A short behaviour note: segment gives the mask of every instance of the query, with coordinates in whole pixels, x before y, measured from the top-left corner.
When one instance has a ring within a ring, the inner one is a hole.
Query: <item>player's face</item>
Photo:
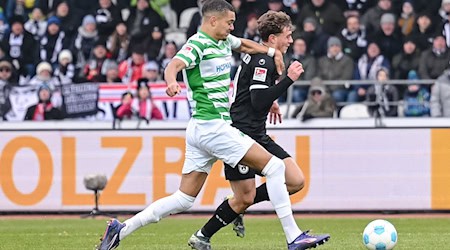
[[[289,47],[293,42],[292,34],[292,30],[288,27],[284,27],[283,30],[283,32],[277,35],[276,38],[276,46],[282,53],[286,53]]]
[[[227,37],[234,29],[235,13],[232,11],[227,11],[227,12],[217,16],[215,20],[216,21],[213,21],[216,34],[216,38],[220,40],[225,40]]]

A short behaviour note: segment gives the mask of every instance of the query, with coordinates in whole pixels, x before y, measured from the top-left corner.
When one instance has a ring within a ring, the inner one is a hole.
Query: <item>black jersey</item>
[[[252,101],[252,96],[251,92],[255,90],[260,90],[267,89],[274,85],[279,76],[276,70],[274,59],[265,54],[258,54],[250,55],[246,54],[243,59],[240,67],[238,68],[234,82],[234,101],[231,106],[230,114],[232,119],[233,125],[244,133],[257,136],[266,134],[266,122],[270,107],[273,100],[270,100],[270,106],[264,105],[255,102],[254,97]]]

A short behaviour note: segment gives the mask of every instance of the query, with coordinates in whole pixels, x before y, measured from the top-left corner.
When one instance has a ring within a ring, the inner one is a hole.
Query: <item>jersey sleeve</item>
[[[227,41],[230,43],[231,47],[233,50],[239,48],[241,46],[241,42],[240,38],[238,38],[230,34],[229,34],[227,38]]]
[[[267,58],[261,57],[259,57],[252,60],[250,69],[252,70],[251,74],[250,85],[249,89],[250,91],[258,89],[265,89],[269,88],[269,87],[273,81],[272,77],[274,73],[275,67],[273,60],[271,61]]]
[[[188,41],[177,53],[175,56],[175,58],[179,59],[185,63],[187,69],[195,66],[196,65],[200,62],[202,56],[202,52],[200,48],[193,43],[192,43]]]

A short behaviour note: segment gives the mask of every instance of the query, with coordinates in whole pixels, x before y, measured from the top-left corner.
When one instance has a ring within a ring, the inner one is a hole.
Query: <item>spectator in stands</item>
[[[9,30],[9,24],[6,18],[2,12],[0,12],[0,41],[2,41],[4,37]]]
[[[375,5],[376,5],[376,1],[358,0],[339,0],[341,1],[336,1],[336,4],[343,12],[344,17],[349,18],[347,17],[354,16],[359,17],[363,15],[367,10]]]
[[[355,61],[359,59],[366,49],[367,45],[366,32],[364,26],[360,25],[359,17],[355,16],[349,16],[346,23],[346,27],[340,32],[339,37],[343,43],[343,49],[344,53],[350,57]]]
[[[422,79],[435,79],[441,75],[444,71],[446,69],[449,67],[450,51],[446,46],[445,39],[442,35],[439,34],[435,36],[433,43],[433,47],[423,52],[422,52],[420,61],[419,70],[419,77]]]
[[[76,73],[75,67],[72,62],[73,60],[72,54],[70,50],[66,49],[60,52],[58,56],[58,64],[55,68],[53,75],[53,76],[57,78],[61,85],[74,83],[76,79],[75,78]]]
[[[447,48],[450,48],[450,14],[447,15],[447,20],[443,21],[443,25],[440,27],[442,30],[442,32],[441,32],[446,39],[446,42]],[[450,5],[450,1],[449,0],[449,4],[446,5]]]
[[[438,13],[441,19],[442,20],[438,20],[438,23],[440,23],[444,22],[449,19],[450,11],[450,0],[442,0],[441,8],[439,9]]]
[[[129,33],[131,38],[130,43],[130,47],[140,46],[144,46],[144,48],[148,48],[149,46],[157,50],[156,54],[158,53],[162,43],[162,33],[168,26],[167,22],[161,18],[159,14],[149,7],[149,2],[146,0],[137,0],[136,8],[132,8],[130,11],[130,15],[127,21],[127,29]]]
[[[324,32],[330,35],[337,35],[339,31],[343,28],[345,23],[345,19],[343,15],[341,10],[334,4],[334,1],[326,0],[311,0],[311,4],[306,5],[300,12],[297,20],[299,24],[301,24],[303,23],[306,18],[310,17],[314,18],[320,26]],[[298,28],[302,26],[298,25]]]
[[[164,78],[164,74],[163,73],[166,67],[170,61],[175,55],[178,50],[177,45],[172,41],[168,41],[165,45],[163,51],[162,57],[159,59],[160,71],[161,77]],[[180,71],[177,75],[177,81],[183,81],[182,73]]]
[[[79,69],[84,68],[87,61],[90,57],[96,41],[99,39],[98,32],[96,26],[96,21],[92,15],[87,15],[83,18],[82,25],[78,28],[78,32],[73,42],[71,50],[76,59],[75,64],[76,68]]]
[[[342,52],[342,44],[338,37],[330,37],[327,43],[328,47],[328,54],[320,58],[318,62],[318,75],[321,79],[326,80],[348,80],[352,79],[353,74],[354,66],[353,60]],[[344,102],[347,100],[348,90],[344,85],[331,85],[330,88],[331,89],[333,98],[338,102]]]
[[[327,54],[327,43],[329,36],[322,32],[321,28],[317,26],[317,23],[315,19],[311,17],[304,19],[303,26],[303,31],[294,37],[302,37],[306,43],[307,47],[309,53],[316,58],[320,57]]]
[[[416,42],[418,48],[422,51],[424,51],[432,47],[433,42],[433,38],[435,34],[435,26],[432,22],[432,20],[429,14],[423,13],[419,15],[418,16],[415,27],[412,32],[412,36],[413,38]]]
[[[355,72],[354,79],[359,80],[376,80],[377,74],[380,68],[390,69],[390,65],[389,61],[384,56],[380,54],[380,49],[377,43],[371,42],[367,48],[367,53],[363,54],[357,63]],[[366,91],[369,86],[368,84],[359,84],[357,85],[352,85],[352,90],[350,93],[347,102],[360,102],[366,100]]]
[[[36,68],[36,74],[28,83],[28,85],[32,85],[39,86],[45,84],[54,91],[61,84],[57,78],[53,77],[52,72],[53,72],[52,67],[48,62],[42,61],[44,62],[39,63]]]
[[[146,79],[145,78],[138,80],[137,98],[133,100],[132,105],[132,109],[135,110],[138,115],[139,119],[144,119],[147,123],[153,119],[158,120],[162,120],[163,116],[161,112],[156,105],[155,105],[151,96],[150,87]]]
[[[313,79],[316,75],[317,69],[317,62],[315,58],[310,55],[307,51],[306,42],[301,38],[295,38],[292,48],[293,50],[292,54],[288,53],[285,57],[286,65],[290,65],[292,62],[297,61],[301,62],[303,66],[304,72],[298,80],[304,81],[308,81]],[[293,86],[293,91],[292,102],[303,102],[306,100],[308,93],[308,86]],[[286,98],[285,94],[280,101],[283,102]]]
[[[394,79],[407,79],[410,72],[413,71],[417,72],[419,68],[420,60],[420,51],[416,47],[416,45],[414,41],[411,37],[407,37],[403,43],[403,51],[395,56],[394,57],[392,62],[392,66],[394,74]]]
[[[293,113],[292,118],[298,118],[303,121],[315,118],[333,117],[336,107],[335,102],[327,90],[325,85],[323,85],[320,78],[314,78],[311,83],[308,95],[307,101],[301,106],[297,107]]]
[[[126,92],[122,94],[121,100],[121,104],[116,108],[116,112],[115,115],[119,120],[123,120],[125,118],[129,119],[132,117],[133,113],[132,106],[131,107],[133,100],[133,96],[131,92]]]
[[[127,31],[127,26],[122,22],[117,24],[115,28],[115,30],[109,38],[107,44],[107,48],[111,54],[111,59],[115,60],[117,62],[121,62],[127,58],[128,56],[128,52],[130,40],[130,37]]]
[[[24,29],[23,24],[24,24],[24,20],[22,16],[13,16],[10,20],[11,32],[5,36],[2,42],[2,48],[4,48],[8,58],[12,61],[13,65],[20,75],[25,76],[34,75],[34,69],[35,57],[36,51],[35,42],[32,35]]]
[[[35,7],[40,9],[42,12],[44,16],[50,16],[55,15],[57,8],[60,3],[64,1],[65,0],[36,0],[35,3]]]
[[[77,32],[78,24],[78,20],[74,14],[67,0],[62,0],[57,6],[56,12],[55,16],[59,18],[61,23],[60,28],[64,31],[66,35],[68,40],[72,41],[72,40],[75,36]]]
[[[142,77],[143,68],[145,64],[144,49],[139,46],[135,46],[137,47],[132,47],[132,52],[131,57],[119,64],[119,76],[122,80],[122,82],[128,84],[132,83],[136,83],[137,80]]]
[[[380,47],[381,53],[390,61],[392,60],[393,56],[401,52],[401,39],[400,35],[396,29],[395,23],[395,16],[390,13],[385,13],[381,18],[380,22],[381,28],[378,32],[375,32],[370,40],[377,42]]]
[[[377,6],[375,6],[367,10],[367,12],[363,15],[361,19],[361,23],[365,26],[368,33],[369,34],[370,34],[379,30],[380,30],[380,21],[383,14],[387,13],[392,12],[392,4],[391,0],[378,0],[378,2]]]
[[[24,29],[30,33],[31,34],[32,34],[36,41],[39,41],[40,39],[45,33],[47,29],[47,22],[45,17],[42,12],[40,8],[34,8],[30,16],[30,18],[24,25]]]
[[[11,80],[13,67],[12,67],[11,63],[5,60],[1,60],[3,61],[0,61],[0,120],[4,120],[4,116],[8,111],[11,107],[11,105],[9,101],[9,93],[11,89],[12,85],[10,81]]]
[[[412,0],[405,0],[403,3],[402,7],[402,11],[398,20],[397,24],[401,31],[401,33],[404,37],[410,35],[414,27],[414,26],[416,19],[416,14],[413,7]]]
[[[23,0],[8,0],[7,5],[5,11],[7,19],[10,20],[14,16],[21,16],[24,21],[23,23],[27,20],[30,13],[31,13],[34,6],[34,0],[29,1]]]
[[[144,69],[142,76],[142,77],[146,79],[148,83],[154,83],[158,81],[161,81],[160,70],[158,63],[155,61],[150,61],[145,64]]]
[[[104,82],[106,79],[106,69],[110,63],[116,62],[107,58],[107,52],[106,45],[104,40],[99,39],[95,44],[91,58],[87,62],[83,70],[83,74],[86,80],[90,82]]]
[[[58,55],[63,49],[67,49],[70,45],[70,41],[66,37],[64,31],[60,30],[60,20],[55,16],[51,16],[48,20],[47,30],[44,36],[40,40],[40,52],[39,50],[40,60],[50,62],[55,67],[58,63]]]
[[[36,121],[53,120],[60,120],[64,118],[62,113],[59,109],[54,107],[51,101],[52,93],[51,89],[48,85],[44,84],[39,87],[38,94],[39,101],[36,105],[30,106],[27,110],[24,120]]]
[[[99,0],[99,6],[95,13],[95,18],[97,25],[97,27],[100,38],[105,40],[112,34],[116,27],[118,23],[122,22],[122,17],[119,9],[113,4],[111,0]]]
[[[415,117],[430,116],[430,93],[427,88],[423,87],[417,83],[408,85],[403,97],[404,103],[404,109],[403,107],[404,116],[409,117]],[[408,80],[414,81],[418,79],[416,71],[411,71],[408,75]]]
[[[258,30],[258,26],[257,24],[258,16],[254,13],[252,13],[247,16],[247,23],[246,28],[244,32],[243,37],[244,38],[252,40],[256,42],[260,42],[261,41],[261,37]]]
[[[450,70],[446,70],[443,74],[439,76],[431,90],[431,117],[450,117]]]
[[[397,104],[393,103],[399,101],[399,96],[398,91],[395,85],[389,84],[385,84],[385,81],[389,80],[389,70],[383,67],[378,70],[377,75],[377,81],[375,84],[368,88],[367,93],[366,101],[370,102],[369,107],[369,112],[371,116],[378,117],[397,117]]]
[[[68,3],[70,3],[75,15],[76,16],[78,20],[80,20],[85,16],[89,14],[93,14],[98,6],[98,1],[94,0],[72,0]]]
[[[113,62],[108,63],[106,69],[106,78],[105,82],[108,83],[122,83],[122,79],[119,78],[118,66],[116,62],[112,61]]]

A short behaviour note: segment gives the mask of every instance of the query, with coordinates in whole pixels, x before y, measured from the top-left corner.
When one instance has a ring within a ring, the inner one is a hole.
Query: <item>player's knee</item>
[[[283,175],[284,178],[285,172],[285,164],[282,160],[277,157],[273,156],[266,165],[262,171],[263,175],[264,175],[268,177],[279,175]]]
[[[190,196],[178,190],[178,191],[175,192],[174,195],[178,201],[180,205],[182,210],[184,210],[184,211],[189,209],[193,206],[195,199],[195,197]]]

